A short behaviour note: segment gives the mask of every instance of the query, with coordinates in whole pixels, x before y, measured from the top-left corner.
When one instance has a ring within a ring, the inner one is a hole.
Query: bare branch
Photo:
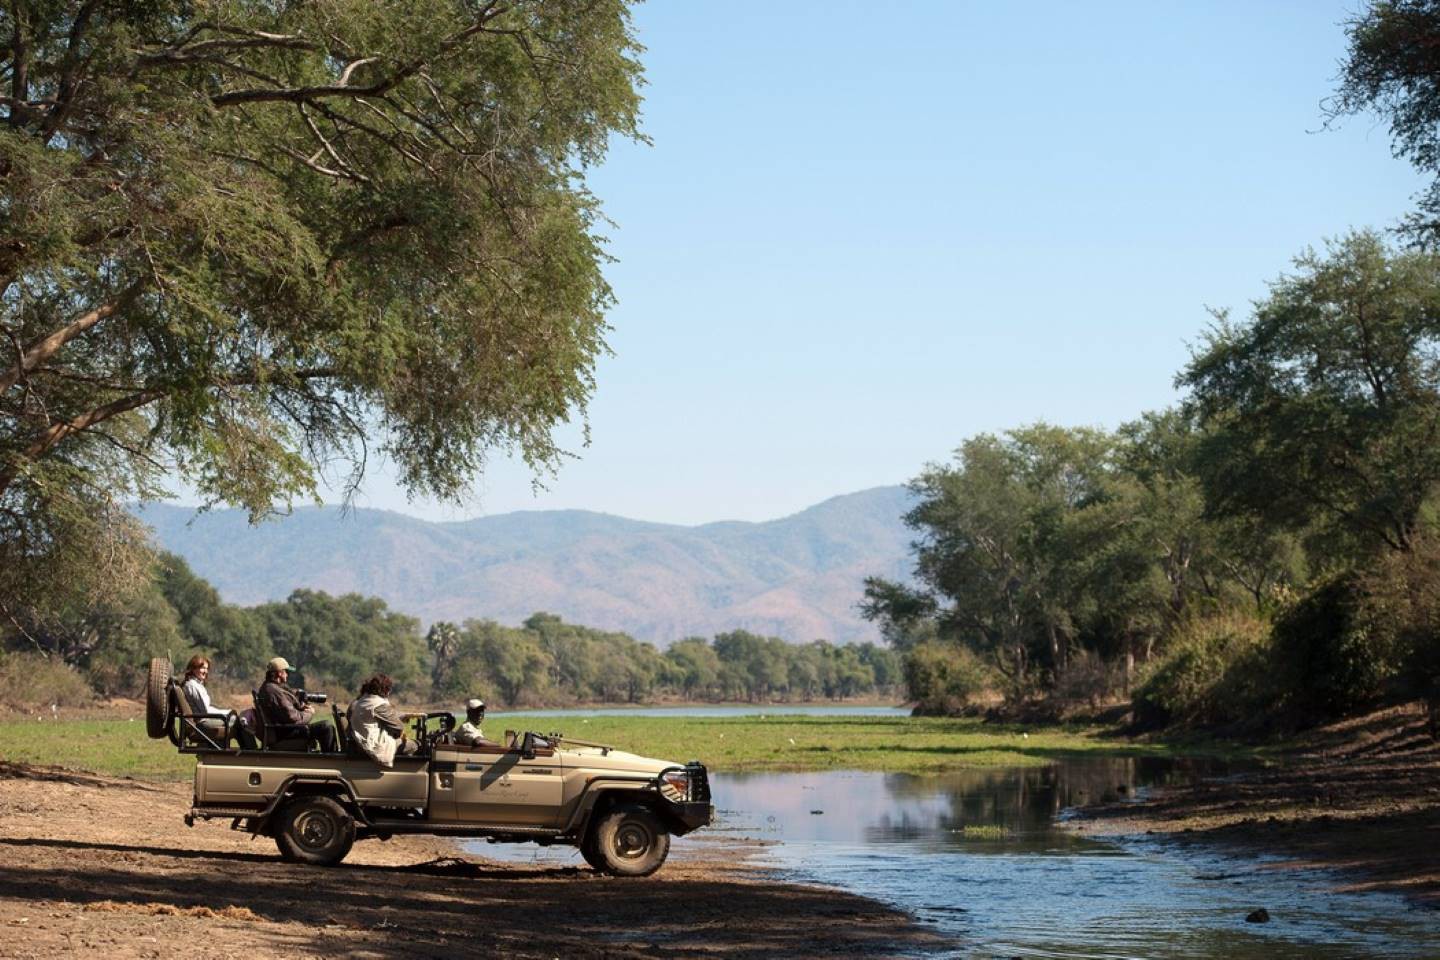
[[[53,424],[45,430],[15,459],[0,470],[0,493],[4,492],[14,480],[23,462],[34,462],[44,457],[58,444],[69,436],[110,419],[120,414],[136,409],[164,396],[164,390],[150,389],[120,398],[79,415],[70,420]]]
[[[349,63],[344,69],[339,79],[339,84],[343,86],[347,85],[354,70],[363,65],[371,63],[378,62],[379,57],[368,57],[355,60]]]
[[[26,348],[19,362],[0,375],[0,393],[10,390],[29,370],[49,359],[67,343],[121,310],[132,301],[144,285],[144,281],[135,281],[114,300],[84,313],[63,327],[32,343]]]
[[[297,105],[303,119],[312,133],[320,143],[324,151],[334,160],[337,167],[342,170],[344,175],[363,183],[371,182],[369,177],[355,171],[338,153],[330,142],[323,134],[310,115],[304,103]],[[324,173],[323,168],[316,167],[313,162],[315,158],[303,162]]]
[[[259,102],[313,102],[336,97],[350,98],[382,96],[435,60],[447,55],[472,37],[482,32],[491,21],[509,10],[497,0],[492,0],[477,14],[475,19],[469,26],[441,40],[430,56],[413,60],[398,67],[388,76],[368,86],[350,86],[347,82],[351,67],[358,66],[361,61],[351,62],[338,84],[301,87],[264,89],[256,88],[232,91],[214,96],[210,101],[217,107]]]

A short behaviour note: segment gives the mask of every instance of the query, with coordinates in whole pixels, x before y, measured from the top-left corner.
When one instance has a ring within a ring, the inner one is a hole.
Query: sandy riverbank
[[[1208,844],[1241,854],[1272,854],[1284,858],[1274,869],[1334,869],[1345,878],[1346,889],[1379,890],[1403,894],[1426,906],[1440,910],[1440,747],[1428,735],[1420,704],[1388,709],[1312,731],[1295,742],[1276,767],[1241,777],[1156,790],[1142,800],[1086,806],[1069,826],[1087,835],[1165,834],[1178,842]]]
[[[0,957],[249,958],[259,955],[371,958],[465,957],[568,958],[698,957],[715,958],[890,956],[947,945],[898,910],[843,892],[782,883],[742,863],[740,843],[700,834],[682,844],[658,875],[641,881],[601,877],[586,867],[517,867],[459,853],[453,843],[420,837],[361,842],[341,866],[318,869],[282,863],[272,841],[230,831],[225,823],[182,825],[191,792],[188,783],[152,783],[0,764]]]

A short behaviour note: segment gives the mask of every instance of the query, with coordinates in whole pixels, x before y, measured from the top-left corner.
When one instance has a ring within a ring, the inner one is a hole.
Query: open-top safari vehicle
[[[413,735],[420,748],[415,756],[396,756],[393,767],[383,767],[361,751],[347,732],[345,715],[336,704],[331,707],[341,746],[337,753],[312,752],[285,730],[257,729],[258,750],[235,748],[235,718],[202,720],[190,714],[169,659],[157,658],[150,663],[147,692],[147,733],[155,739],[168,738],[183,753],[196,755],[193,806],[185,821],[230,819],[232,829],[273,837],[285,859],[312,864],[337,864],[358,839],[427,834],[508,842],[574,845],[594,869],[621,876],[645,876],[660,868],[669,853],[670,839],[710,823],[713,817],[707,771],[698,761],[682,764],[642,757],[607,746],[546,733],[507,732],[504,746],[468,746],[453,742],[454,715],[436,712],[413,717]]]

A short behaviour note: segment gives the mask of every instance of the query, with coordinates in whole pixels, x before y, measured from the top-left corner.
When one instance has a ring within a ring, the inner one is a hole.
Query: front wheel
[[[332,865],[339,862],[347,855],[353,844],[355,836],[354,821],[340,804],[327,796],[301,797],[287,805],[283,811],[276,839],[281,854],[287,860],[315,865]]]
[[[617,876],[642,877],[654,873],[665,862],[670,845],[670,836],[650,808],[637,804],[623,804],[605,814],[595,826],[589,842],[595,861],[582,849],[587,861],[603,871]]]
[[[607,869],[605,862],[599,854],[595,842],[595,835],[593,831],[579,846],[579,850],[586,863],[597,872],[603,872]]]

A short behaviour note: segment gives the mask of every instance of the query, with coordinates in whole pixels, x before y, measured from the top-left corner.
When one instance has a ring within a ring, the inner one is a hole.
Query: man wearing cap
[[[271,727],[287,726],[304,728],[294,730],[292,736],[305,739],[307,746],[312,743],[318,744],[321,752],[338,752],[338,744],[335,727],[323,721],[312,721],[314,712],[312,707],[302,702],[297,693],[286,684],[291,667],[283,657],[275,657],[268,662],[265,680],[257,693],[258,707],[263,713],[266,724]]]
[[[479,698],[471,698],[465,702],[466,712],[466,721],[458,730],[455,735],[455,742],[466,745],[497,745],[483,737],[480,725],[484,720],[486,706],[483,700]]]

